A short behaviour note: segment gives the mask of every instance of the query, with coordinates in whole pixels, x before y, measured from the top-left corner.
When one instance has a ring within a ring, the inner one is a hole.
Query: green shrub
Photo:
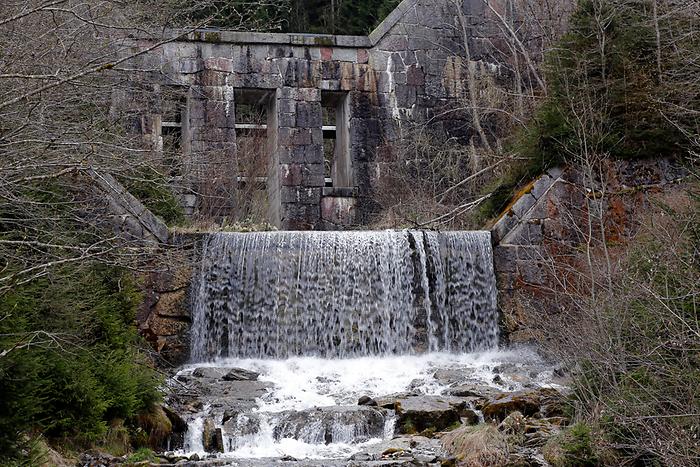
[[[120,177],[120,180],[131,194],[141,201],[152,213],[159,217],[169,226],[181,225],[185,219],[183,208],[170,189],[168,181],[160,174],[156,171],[150,168],[142,168],[134,174],[128,177]]]
[[[18,286],[0,297],[0,349],[8,351],[0,362],[0,458],[17,452],[18,443],[27,431],[41,431],[49,438],[62,438],[77,446],[91,445],[103,439],[113,419],[128,420],[152,406],[159,398],[158,386],[159,380],[147,364],[134,323],[135,313],[141,298],[130,272],[109,266],[85,265],[59,268],[33,282]]]
[[[152,462],[157,460],[157,458],[152,450],[145,448],[140,448],[128,457],[127,464],[132,463],[147,461],[151,461]]]
[[[593,446],[592,430],[589,426],[583,423],[576,423],[558,435],[550,439],[544,449],[545,459],[556,467],[593,467],[601,464]]]
[[[687,157],[689,136],[696,135],[700,122],[697,112],[686,110],[700,108],[700,97],[692,86],[693,61],[700,52],[696,21],[691,14],[661,14],[659,21],[659,43],[663,50],[657,63],[657,40],[650,0],[581,0],[571,18],[569,31],[546,55],[542,68],[547,84],[547,93],[531,121],[509,143],[510,152],[517,154],[519,159],[500,180],[484,191],[494,193],[481,209],[483,218],[493,217],[506,207],[518,188],[554,165],[566,163],[579,163],[588,158],[620,158]],[[671,51],[684,49],[683,55]]]

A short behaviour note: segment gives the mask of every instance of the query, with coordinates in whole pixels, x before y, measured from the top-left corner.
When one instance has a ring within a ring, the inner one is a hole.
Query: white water
[[[498,343],[496,289],[489,232],[384,231],[380,232],[301,232],[221,233],[209,235],[204,244],[202,265],[196,279],[192,317],[192,360],[201,363],[180,370],[185,375],[200,366],[243,368],[261,373],[260,380],[270,382],[273,388],[256,401],[257,407],[224,419],[222,411],[204,409],[190,420],[185,450],[201,452],[203,418],[211,419],[222,431],[226,458],[257,458],[291,456],[297,458],[344,458],[391,438],[394,432],[394,412],[356,406],[360,396],[378,397],[409,391],[415,394],[439,395],[461,381],[440,381],[433,376],[437,370],[458,371],[458,380],[493,385],[493,368],[502,363],[538,360],[534,354],[491,351]],[[503,384],[514,390],[523,382],[505,378]]]
[[[353,442],[349,433],[346,442],[310,442],[299,439],[286,438],[276,439],[274,433],[282,412],[307,410],[316,407],[341,406],[355,406],[360,396],[379,397],[409,391],[414,394],[437,395],[445,394],[451,386],[466,383],[477,383],[504,390],[521,390],[524,384],[535,386],[551,386],[552,372],[533,351],[526,349],[507,351],[494,351],[464,354],[434,353],[415,355],[352,358],[348,359],[326,359],[315,357],[295,357],[283,360],[251,359],[225,359],[213,363],[192,365],[181,370],[180,374],[187,374],[203,366],[241,368],[260,372],[259,380],[274,383],[274,388],[257,401],[258,407],[242,417],[253,419],[259,424],[259,431],[250,434],[224,433],[226,451],[222,457],[243,458],[279,457],[289,455],[298,459],[344,458],[391,438],[393,434],[393,416],[386,417],[382,435],[360,442]],[[439,370],[459,370],[460,378],[449,382],[435,380],[434,373]],[[505,372],[499,374],[504,383],[493,383],[494,368],[509,363],[513,374]],[[341,431],[350,427],[338,425],[334,430]],[[308,426],[308,437],[317,427]],[[245,426],[247,420],[240,420],[238,426]],[[192,429],[201,431],[201,427],[192,425]]]
[[[371,231],[367,232],[294,232],[220,233],[210,235],[205,242],[202,265],[194,294],[192,341],[192,361],[205,361],[228,356],[282,358],[297,356],[347,357],[371,355],[404,354],[417,350],[477,351],[492,348],[497,344],[496,289],[489,232],[473,232]]]

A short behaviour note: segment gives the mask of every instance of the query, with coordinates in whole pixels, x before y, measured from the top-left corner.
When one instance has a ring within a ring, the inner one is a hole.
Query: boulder
[[[490,399],[482,408],[483,415],[487,419],[502,421],[511,413],[517,411],[527,417],[533,416],[544,417],[563,417],[565,410],[565,396],[559,391],[552,388],[540,388],[532,390],[526,390],[503,394]]]
[[[201,367],[196,369],[192,372],[192,376],[199,378],[203,378],[216,379],[222,378],[225,373],[229,370],[225,368],[207,367]]]
[[[259,378],[259,373],[252,371],[240,368],[233,368],[225,374],[222,378],[225,381],[255,381]]]
[[[168,418],[172,424],[173,432],[182,432],[184,433],[187,429],[187,424],[183,418],[176,412],[172,408],[167,405],[162,405],[162,408]]]
[[[471,398],[485,398],[483,399],[494,398],[504,392],[501,389],[481,383],[473,382],[452,386],[446,392],[447,394],[458,397]]]
[[[451,397],[435,396],[410,396],[405,398],[397,400],[394,406],[398,416],[397,423],[397,429],[399,433],[403,433],[410,434],[422,432],[426,430],[433,431],[440,431],[456,423],[460,423],[460,411],[465,408],[466,404],[464,401]]]
[[[358,401],[358,405],[369,406],[376,406],[378,405],[377,401],[372,398],[368,396],[361,396]]]
[[[207,452],[223,452],[223,438],[221,429],[216,427],[212,419],[206,419],[203,428],[203,438],[202,438],[204,450]]]
[[[275,439],[292,438],[312,444],[344,443],[353,444],[364,442],[372,438],[380,438],[384,435],[385,416],[384,412],[376,408],[364,406],[332,406],[330,407],[319,407],[302,411],[287,411],[277,414],[273,435]]]

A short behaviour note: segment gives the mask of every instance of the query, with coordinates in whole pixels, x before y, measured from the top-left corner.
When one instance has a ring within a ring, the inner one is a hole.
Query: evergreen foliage
[[[282,31],[286,32],[349,35],[365,35],[372,31],[400,2],[400,0],[273,0],[266,2],[258,2],[246,0],[227,1],[223,0],[168,0],[167,6],[178,13],[172,20],[179,25],[203,24],[207,26],[245,30],[272,31]]]
[[[84,446],[96,443],[106,434],[109,421],[116,419],[129,419],[148,408],[158,400],[157,379],[154,372],[147,366],[145,356],[139,349],[140,341],[133,323],[140,296],[132,275],[125,270],[103,265],[83,265],[57,268],[39,280],[17,286],[0,298],[0,347],[7,352],[0,360],[0,459],[16,454],[23,445],[25,433],[42,432],[48,437],[66,439],[73,445]]]
[[[509,172],[491,188],[495,194],[483,206],[484,216],[492,216],[505,208],[517,187],[553,166],[564,163],[577,163],[585,157],[637,159],[656,157],[685,157],[688,153],[688,136],[699,133],[700,116],[691,109],[700,108],[700,94],[693,90],[698,83],[689,76],[698,72],[695,57],[700,56],[700,39],[697,33],[698,19],[683,11],[667,14],[655,22],[652,2],[648,0],[581,0],[570,22],[570,30],[546,56],[544,67],[548,93],[531,122],[514,139],[510,149],[525,161],[514,165]]]
[[[372,31],[400,2],[399,0],[363,0],[359,1],[327,0],[297,0],[292,3],[292,13],[289,22],[284,29],[290,32],[300,32],[334,34],[355,35],[365,35]]]

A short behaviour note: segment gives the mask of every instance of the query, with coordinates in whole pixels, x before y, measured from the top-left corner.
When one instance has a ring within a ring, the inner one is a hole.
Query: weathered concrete
[[[106,173],[90,169],[85,172],[91,180],[96,190],[100,193],[100,197],[107,200],[108,208],[111,213],[111,220],[114,230],[119,234],[129,238],[155,244],[167,243],[169,238],[169,231],[164,222],[157,217],[136,198],[120,183],[113,177]]]

